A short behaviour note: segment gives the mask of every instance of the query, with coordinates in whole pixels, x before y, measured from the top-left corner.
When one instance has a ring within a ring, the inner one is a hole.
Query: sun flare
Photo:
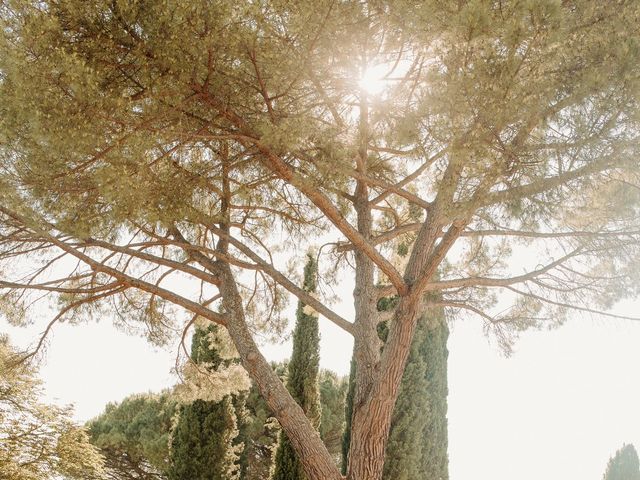
[[[366,92],[370,94],[378,94],[384,90],[389,83],[387,78],[388,71],[388,67],[384,65],[377,65],[367,68],[362,75],[358,83],[359,87]]]

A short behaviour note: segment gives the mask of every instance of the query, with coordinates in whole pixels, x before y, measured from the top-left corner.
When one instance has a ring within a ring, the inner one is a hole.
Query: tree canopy
[[[105,471],[107,478],[115,480],[129,479],[134,480],[151,480],[164,479],[169,461],[169,441],[171,428],[178,404],[167,391],[159,394],[139,394],[128,397],[117,403],[111,403],[106,406],[104,412],[87,424],[91,443],[99,448],[105,459]]]
[[[33,300],[43,295],[59,310],[49,322],[116,310],[120,321],[143,325],[152,339],[163,340],[167,329],[184,327],[197,315],[226,328],[242,362],[286,432],[310,480],[343,478],[318,434],[260,352],[253,337],[257,331],[279,332],[286,291],[353,336],[357,363],[347,478],[356,480],[381,478],[392,413],[419,316],[433,307],[477,316],[506,348],[521,329],[561,323],[570,310],[603,315],[619,299],[639,292],[638,142],[640,66],[640,3],[631,0],[609,3],[578,0],[440,2],[436,0],[254,2],[206,1],[6,0],[1,8],[0,75],[0,262],[3,312],[18,323]],[[281,258],[284,253],[301,263],[309,242],[333,243],[319,255],[320,277],[331,281],[333,273],[352,273],[354,317],[348,319],[332,308],[326,287],[316,297],[301,289]],[[378,298],[398,295],[395,310],[377,313]],[[389,337],[382,352],[376,326],[389,319]]]
[[[8,342],[7,337],[0,337],[0,478],[16,480],[48,480],[54,475],[59,478],[72,479],[99,478],[103,471],[103,458],[96,447],[89,443],[89,437],[85,429],[73,422],[70,409],[42,403],[40,384],[33,367],[20,361],[22,356]]]
[[[175,426],[180,396],[169,390],[158,393],[134,394],[116,403],[109,403],[101,414],[87,423],[86,427],[92,445],[96,446],[104,458],[105,477],[115,480],[167,480],[170,461],[170,440],[172,430]],[[237,439],[244,447],[240,456],[241,466],[240,479],[245,480],[263,480],[269,477],[274,459],[280,428],[268,406],[253,384],[249,391],[238,395],[234,402],[239,432]],[[320,434],[330,453],[337,460],[340,456],[340,441],[344,426],[345,393],[347,384],[346,379],[326,370],[320,370],[319,381],[322,417],[320,427]],[[286,378],[287,364],[280,363],[272,365],[277,373]]]
[[[609,460],[603,479],[604,480],[636,480],[640,479],[640,463],[637,452],[632,444],[627,444],[617,451],[614,457]]]

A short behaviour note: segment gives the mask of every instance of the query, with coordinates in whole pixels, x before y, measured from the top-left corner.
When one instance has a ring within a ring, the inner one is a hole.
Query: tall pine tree
[[[319,364],[319,340],[318,317],[317,313],[303,303],[299,301],[296,316],[296,323],[293,334],[293,352],[288,368],[287,387],[293,397],[303,409],[317,430],[320,424],[321,412],[318,382]],[[287,436],[282,431],[276,454],[272,480],[297,480],[305,478],[299,461]],[[313,293],[316,289],[317,264],[312,255],[308,254],[307,262],[304,269],[304,279],[303,288],[308,292]]]
[[[617,451],[614,457],[610,459],[603,480],[640,480],[640,461],[637,452],[632,444],[627,444]]]
[[[431,309],[429,313],[425,313],[419,320],[400,388],[400,392],[394,409],[390,434],[386,449],[383,479],[388,480],[410,480],[414,479],[449,480],[447,448],[448,444],[447,413],[447,360],[448,356],[447,343],[449,332],[442,309]],[[352,358],[349,393],[347,397],[345,412],[347,422],[343,439],[343,459],[342,468],[343,474],[347,470],[350,439],[350,425],[353,408],[353,382],[356,366]],[[378,309],[383,311],[393,307],[398,300],[394,298],[384,298],[379,302]],[[388,325],[382,322],[379,326],[379,334],[382,340],[386,340]]]
[[[177,423],[172,432],[170,466],[167,473],[170,480],[235,480],[239,478],[240,470],[236,438],[238,434],[236,415],[231,395],[227,395],[219,401],[210,401],[198,399],[184,405],[180,409]],[[197,327],[192,340],[191,360],[198,366],[214,371],[228,362],[217,350],[211,341],[219,327],[213,324],[206,327]]]

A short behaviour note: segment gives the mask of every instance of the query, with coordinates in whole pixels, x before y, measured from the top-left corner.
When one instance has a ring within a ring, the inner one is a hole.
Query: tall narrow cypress
[[[292,396],[303,409],[316,428],[319,427],[321,415],[320,398],[318,383],[319,363],[319,338],[318,317],[317,313],[303,303],[299,301],[296,316],[296,323],[293,334],[293,352],[288,367],[287,387]],[[276,451],[272,480],[296,480],[305,478],[299,461],[286,434],[281,432],[278,447]],[[303,287],[305,291],[312,293],[316,292],[316,285],[317,265],[313,256],[309,254],[304,270],[304,280]]]
[[[386,450],[383,479],[388,480],[448,480],[448,459],[447,450],[448,442],[447,419],[447,342],[449,330],[441,310],[435,315],[424,315],[419,319],[408,362],[403,377],[398,398],[394,410],[389,438]]]
[[[356,363],[355,356],[353,356],[351,361],[348,387],[345,404],[345,427],[342,442],[342,460],[341,471],[343,475],[346,475],[348,467],[348,459],[351,437],[351,424],[353,412],[355,389]]]
[[[218,402],[198,399],[180,407],[178,420],[172,432],[170,454],[170,464],[167,474],[169,480],[235,480],[239,478],[240,468],[238,462],[236,439],[238,432],[235,411],[231,395],[228,395]],[[197,365],[206,365],[206,368],[215,370],[226,362],[211,344],[210,337],[219,327],[214,324],[205,328],[197,327],[192,340],[191,358]]]
[[[420,316],[392,418],[390,433],[385,454],[385,463],[383,476],[384,480],[407,480],[411,479],[440,480],[448,480],[448,457],[447,453],[448,441],[447,418],[447,344],[449,332],[442,309],[431,309],[430,313]],[[346,473],[348,462],[348,454],[350,443],[350,426],[353,407],[353,393],[347,396],[345,409],[346,425],[343,440],[342,472]],[[393,307],[398,299],[386,298],[379,302],[378,309],[383,311]],[[353,392],[356,366],[352,359],[349,391]],[[379,325],[379,334],[382,340],[386,340],[388,326],[384,323]]]
[[[609,460],[606,471],[602,480],[640,480],[640,462],[637,452],[632,444],[626,444],[619,450],[618,450],[613,458]]]

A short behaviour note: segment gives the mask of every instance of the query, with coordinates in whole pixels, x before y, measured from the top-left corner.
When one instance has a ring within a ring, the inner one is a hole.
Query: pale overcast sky
[[[625,442],[640,446],[640,391],[638,371],[640,364],[640,322],[575,318],[563,327],[550,331],[525,333],[516,345],[516,354],[507,359],[483,336],[480,321],[471,319],[453,324],[449,345],[449,436],[451,480],[600,480],[610,456]],[[84,421],[100,413],[107,402],[119,400],[131,393],[160,390],[173,384],[175,379],[170,372],[174,364],[175,352],[155,349],[144,340],[115,330],[108,321],[78,325],[58,325],[54,330],[41,371],[48,399],[75,404],[77,420]],[[344,374],[348,373],[351,348],[349,338],[322,320],[322,365]],[[11,327],[0,320],[0,331],[8,332],[16,345],[25,346],[32,342],[42,325],[26,329]],[[273,359],[288,357],[290,344],[262,349]],[[640,302],[625,304],[620,310],[631,315],[640,311]]]

